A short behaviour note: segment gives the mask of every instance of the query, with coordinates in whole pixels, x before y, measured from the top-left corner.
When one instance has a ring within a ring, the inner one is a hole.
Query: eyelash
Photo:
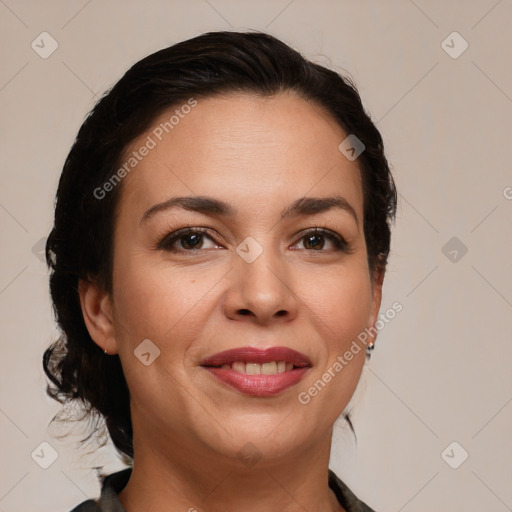
[[[221,245],[211,234],[207,228],[195,227],[190,226],[175,231],[168,234],[155,245],[154,250],[163,250],[168,252],[183,253],[193,253],[203,249],[171,249],[175,242],[189,234],[199,234],[208,236],[216,244]],[[341,235],[326,229],[316,227],[303,233],[296,243],[311,235],[320,235],[332,241],[336,250],[347,253],[351,252],[350,246]],[[327,250],[303,249],[309,252],[330,252]]]

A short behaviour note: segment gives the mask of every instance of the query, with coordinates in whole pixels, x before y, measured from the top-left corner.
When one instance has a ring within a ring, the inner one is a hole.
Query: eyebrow
[[[221,200],[206,196],[183,196],[181,197],[174,197],[168,200],[155,204],[145,212],[141,219],[140,223],[144,222],[157,213],[175,207],[179,207],[186,210],[193,211],[205,214],[225,216],[231,217],[237,214],[237,210],[230,204]],[[303,215],[312,215],[321,213],[336,208],[347,212],[352,215],[358,225],[358,218],[354,209],[344,197],[338,195],[320,198],[310,197],[303,197],[296,200],[282,211],[280,215],[281,219]]]

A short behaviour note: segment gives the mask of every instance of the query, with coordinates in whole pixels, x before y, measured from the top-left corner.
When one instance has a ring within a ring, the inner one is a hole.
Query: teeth
[[[294,365],[290,362],[280,361],[274,361],[261,364],[257,363],[247,363],[238,361],[231,364],[224,364],[220,367],[223,369],[231,369],[238,373],[243,373],[249,375],[274,375],[292,370]]]
[[[277,374],[277,363],[275,361],[271,362],[265,363],[261,365],[261,374],[269,375],[273,375]]]
[[[261,370],[261,365],[257,363],[246,363],[246,369],[245,373],[249,375],[258,375],[262,373]]]
[[[240,373],[246,373],[246,364],[242,362],[234,362],[233,364],[232,362],[231,369],[234,371]]]

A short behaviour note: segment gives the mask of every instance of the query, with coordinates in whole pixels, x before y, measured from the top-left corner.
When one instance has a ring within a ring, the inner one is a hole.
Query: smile
[[[285,347],[274,347],[263,350],[250,347],[243,347],[218,353],[204,360],[201,365],[223,385],[247,395],[262,397],[273,396],[298,383],[311,368],[311,363],[305,355]]]
[[[273,361],[261,364],[259,363],[237,361],[230,364],[224,364],[220,367],[223,369],[230,369],[238,373],[250,375],[274,375],[292,370],[294,367],[293,363],[284,361]]]

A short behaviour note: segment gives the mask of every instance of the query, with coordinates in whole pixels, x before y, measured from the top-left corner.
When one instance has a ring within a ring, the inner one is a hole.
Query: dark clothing
[[[125,487],[130,477],[132,469],[128,468],[108,475],[103,482],[100,499],[94,500],[90,499],[81,503],[70,512],[126,512],[118,498],[117,494]],[[358,499],[346,485],[329,469],[329,487],[335,494],[340,504],[345,508],[347,512],[376,512]]]

